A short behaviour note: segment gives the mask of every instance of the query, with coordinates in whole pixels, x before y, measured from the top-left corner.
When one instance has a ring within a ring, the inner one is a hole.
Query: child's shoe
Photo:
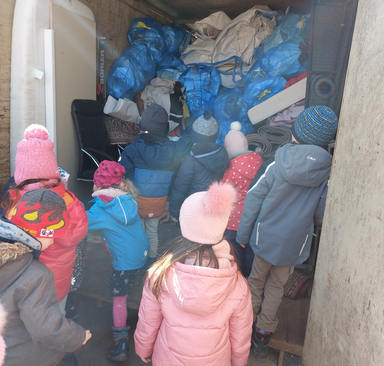
[[[112,332],[113,338],[113,345],[109,349],[107,354],[107,358],[111,361],[118,362],[122,362],[128,359],[129,341],[128,335],[129,327],[124,328],[113,328]]]
[[[254,325],[254,327],[252,335],[252,344],[251,351],[253,355],[256,359],[262,359],[267,357],[268,353],[268,345],[270,341],[272,334],[272,333],[256,327]]]

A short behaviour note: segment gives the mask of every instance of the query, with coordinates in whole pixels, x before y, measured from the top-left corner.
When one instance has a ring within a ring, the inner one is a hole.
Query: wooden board
[[[293,300],[284,297],[278,313],[279,323],[278,327],[269,344],[269,347],[285,352],[288,352],[297,355],[301,357],[303,348],[304,342],[307,319],[308,315],[310,299],[308,298]]]

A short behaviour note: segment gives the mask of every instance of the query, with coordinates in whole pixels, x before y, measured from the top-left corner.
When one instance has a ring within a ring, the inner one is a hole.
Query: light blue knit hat
[[[335,137],[338,125],[338,119],[336,115],[330,107],[323,105],[319,105],[315,106],[311,106],[305,109],[297,118],[293,126],[292,133],[298,142],[304,144],[311,144],[326,147]]]

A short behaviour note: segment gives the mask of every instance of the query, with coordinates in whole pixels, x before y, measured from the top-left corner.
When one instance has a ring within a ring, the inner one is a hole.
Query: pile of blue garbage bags
[[[164,26],[149,18],[138,18],[132,24],[128,32],[129,46],[113,64],[109,72],[107,83],[108,93],[115,98],[124,98],[133,99],[154,77],[177,80],[184,86],[186,102],[191,116],[198,117],[207,110],[211,110],[220,125],[218,143],[223,143],[226,134],[230,128],[230,123],[236,120],[242,123],[242,131],[246,134],[253,132],[254,127],[250,122],[247,115],[249,109],[283,90],[288,80],[307,70],[307,58],[305,52],[305,45],[309,31],[309,16],[295,13],[281,14],[272,14],[276,20],[273,33],[254,49],[252,64],[245,64],[238,56],[233,57],[240,65],[241,73],[237,72],[232,88],[224,87],[222,83],[223,74],[216,62],[206,62],[187,64],[183,63],[183,53],[196,34],[178,26]],[[270,13],[264,16],[272,17]]]

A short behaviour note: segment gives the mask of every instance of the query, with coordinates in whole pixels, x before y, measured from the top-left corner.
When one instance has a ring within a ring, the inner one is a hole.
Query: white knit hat
[[[230,159],[234,158],[238,155],[244,153],[248,151],[248,142],[246,137],[241,131],[242,126],[240,122],[236,121],[230,124],[231,129],[226,136],[224,142],[224,146],[227,152]]]

